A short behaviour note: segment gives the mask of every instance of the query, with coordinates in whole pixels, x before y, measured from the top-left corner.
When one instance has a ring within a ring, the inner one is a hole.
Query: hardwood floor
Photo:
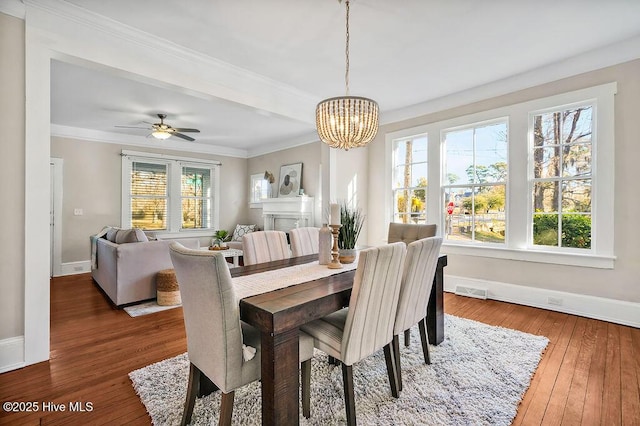
[[[23,425],[150,424],[150,419],[131,385],[128,375],[130,371],[185,352],[186,345],[181,308],[131,319],[124,311],[114,309],[97,289],[88,274],[53,279],[51,291],[51,360],[0,375],[0,401],[39,402],[40,412],[8,413],[0,409],[0,425]],[[445,294],[445,312],[487,323],[547,336],[550,343],[519,409],[513,425],[640,425],[640,329],[539,309],[493,301],[486,301]],[[65,412],[42,411],[43,402],[61,404],[66,408]],[[70,402],[81,402],[86,412],[70,412]]]

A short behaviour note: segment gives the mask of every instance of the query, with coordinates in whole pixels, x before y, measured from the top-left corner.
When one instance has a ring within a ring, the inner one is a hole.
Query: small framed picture
[[[278,197],[294,197],[298,196],[301,185],[302,169],[303,162],[281,166],[279,179],[278,192]]]

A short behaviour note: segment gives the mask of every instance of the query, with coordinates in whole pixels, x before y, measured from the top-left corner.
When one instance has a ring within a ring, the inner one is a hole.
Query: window
[[[393,141],[393,181],[392,185],[393,191],[394,206],[393,221],[401,223],[426,223],[427,177],[427,145],[428,139],[426,134],[414,137],[401,139]]]
[[[217,180],[219,163],[215,162],[206,163],[201,160],[182,158],[170,158],[166,156],[142,153],[134,153],[124,151],[122,159],[123,182],[122,227],[137,227],[147,230],[172,232],[204,230],[210,231],[217,228],[218,191]]]
[[[533,245],[564,247],[587,249],[591,247],[591,186],[592,130],[593,108],[590,104],[575,107],[558,109],[533,115],[531,125],[533,129],[533,152],[531,157],[533,174],[532,182],[533,212]]]
[[[504,243],[506,231],[506,218],[505,214],[506,194],[508,135],[506,119],[493,123],[476,124],[466,127],[443,131],[444,148],[445,178],[443,186],[446,209],[444,238],[448,240],[467,241],[490,243]]]
[[[130,204],[131,212],[130,216],[131,226],[144,229],[153,230],[167,230],[168,181],[167,164],[158,164],[142,162],[134,162],[131,164],[130,183]]]
[[[424,221],[438,224],[438,234],[444,238],[443,253],[612,269],[614,262],[614,142],[614,99],[616,83],[596,86],[406,129],[387,134],[387,177],[390,187],[385,200],[387,219],[397,221]],[[428,190],[417,181],[426,175],[431,186]],[[440,135],[439,141],[432,137],[426,142],[426,135]],[[417,144],[419,137],[411,135],[423,135],[423,146]],[[412,203],[404,203],[405,194]],[[427,153],[430,160],[427,176]],[[416,154],[419,146],[423,154]]]
[[[212,202],[211,195],[211,168],[183,167],[181,177],[182,207],[182,229],[195,229],[210,228],[211,214],[210,216]]]

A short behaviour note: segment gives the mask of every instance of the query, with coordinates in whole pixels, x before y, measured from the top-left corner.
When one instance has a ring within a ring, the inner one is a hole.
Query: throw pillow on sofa
[[[256,225],[241,225],[237,224],[233,234],[232,241],[242,242],[242,237],[246,234],[253,232],[256,230]]]
[[[106,236],[105,234],[106,239],[117,244],[131,243],[138,242],[145,242],[149,241],[145,233],[139,228],[125,229],[121,229],[113,227],[107,231]]]

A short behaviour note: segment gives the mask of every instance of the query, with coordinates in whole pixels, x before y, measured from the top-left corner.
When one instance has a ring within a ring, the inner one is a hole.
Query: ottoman
[[[158,272],[156,276],[157,302],[159,306],[168,306],[181,304],[181,298],[179,288],[174,269],[166,269]]]

